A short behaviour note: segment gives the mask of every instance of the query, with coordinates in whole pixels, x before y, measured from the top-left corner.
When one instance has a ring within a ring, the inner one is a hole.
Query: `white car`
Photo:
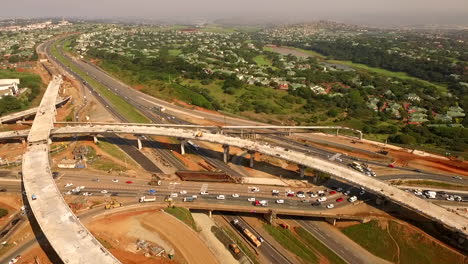
[[[305,195],[301,193],[296,195],[298,198],[305,198]]]
[[[81,194],[84,196],[92,196],[92,193],[88,192],[85,192]]]
[[[178,195],[177,193],[171,193],[170,196],[171,198],[175,198],[179,196]]]
[[[414,194],[417,196],[421,196],[424,194],[420,191],[414,191]]]
[[[77,187],[82,190],[83,188],[84,190],[85,186],[79,186],[81,187]]]
[[[322,202],[326,201],[328,199],[325,197],[320,197],[320,199],[319,197],[317,201]]]
[[[200,195],[206,195],[210,194],[206,191],[202,191],[204,192],[200,192]]]
[[[318,194],[314,193],[311,193],[310,196],[312,198],[318,197]]]
[[[239,196],[239,194],[235,193],[236,194],[232,194],[233,199],[234,198],[238,198]]]
[[[187,194],[187,191],[186,190],[182,190],[178,193],[183,194]]]
[[[281,200],[276,200],[276,203],[279,204],[284,204],[284,200],[280,199]]]
[[[250,190],[253,192],[258,192],[261,190],[257,187],[254,187]]]
[[[224,200],[225,199],[225,195],[219,195],[215,198],[218,200]]]
[[[112,182],[117,183],[120,181],[117,179],[113,179]]]
[[[66,183],[64,187],[69,187],[73,186],[73,183]]]
[[[326,193],[322,190],[320,190],[316,192],[318,193],[316,194],[322,194]]]
[[[455,199],[453,195],[451,195],[447,197],[446,200],[450,201],[454,201]]]
[[[334,208],[334,204],[330,204],[326,206],[329,210],[330,209]]]
[[[254,202],[256,199],[253,197],[249,198],[246,200],[249,202]]]
[[[101,193],[103,194],[107,194],[109,192],[106,190],[102,190]]]

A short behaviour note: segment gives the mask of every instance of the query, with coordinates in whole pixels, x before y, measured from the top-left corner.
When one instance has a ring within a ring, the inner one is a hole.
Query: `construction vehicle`
[[[247,228],[240,224],[238,219],[234,219],[232,222],[233,225],[254,245],[257,247],[258,247],[262,244],[261,243],[255,235],[253,235],[251,231]]]
[[[203,136],[203,132],[200,131],[196,131],[198,132],[195,132],[194,136],[197,137],[202,137]]]
[[[237,245],[238,244],[231,243],[233,244],[229,244],[229,248],[233,254],[234,253],[236,255],[240,253],[240,251]]]
[[[169,196],[167,196],[164,201],[167,202],[172,202],[173,200],[173,198]]]
[[[111,201],[106,203],[105,208],[106,209],[108,209],[117,208],[122,206],[122,203],[115,200],[111,200]]]
[[[139,202],[141,203],[148,202],[152,202],[156,201],[156,197],[154,196],[142,196],[141,198],[140,196]]]

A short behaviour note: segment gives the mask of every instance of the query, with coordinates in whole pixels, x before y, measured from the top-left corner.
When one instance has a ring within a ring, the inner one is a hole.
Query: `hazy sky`
[[[95,18],[124,17],[138,17],[158,19],[167,19],[200,18],[213,19],[233,17],[266,17],[289,20],[294,19],[317,19],[348,20],[353,19],[379,23],[387,20],[397,22],[401,19],[422,23],[435,23],[453,20],[467,22],[468,12],[468,0],[317,0],[184,0],[1,0],[0,7],[0,17],[22,17],[69,16]]]

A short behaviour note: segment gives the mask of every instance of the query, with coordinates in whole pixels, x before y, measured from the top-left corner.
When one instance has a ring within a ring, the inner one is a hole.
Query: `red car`
[[[388,164],[387,166],[391,168],[395,168],[395,165],[393,164]]]
[[[290,197],[294,197],[294,193],[288,193],[287,196]]]
[[[330,191],[329,194],[336,194],[336,191]]]
[[[345,199],[341,198],[339,198],[335,200],[337,201],[335,202],[341,202]]]
[[[134,182],[132,181],[127,181],[124,183],[131,184]]]

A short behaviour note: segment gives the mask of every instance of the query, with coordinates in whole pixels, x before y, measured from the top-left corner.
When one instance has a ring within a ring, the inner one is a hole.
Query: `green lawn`
[[[325,58],[323,55],[311,50],[307,50],[294,47],[288,46],[281,46],[281,48],[285,48],[298,51],[309,55],[313,57],[321,58]],[[276,52],[274,48],[268,47],[263,47],[263,50],[266,51],[272,52]]]
[[[118,147],[115,145],[104,140],[100,140],[102,141],[99,141],[98,146],[99,148],[113,157],[117,159],[125,162],[130,166],[136,166],[136,165],[132,159],[123,151]]]
[[[178,49],[170,49],[168,52],[170,56],[174,56],[174,57],[182,53],[182,50]]]
[[[466,263],[463,255],[440,245],[440,243],[428,239],[421,233],[413,231],[408,232],[408,230],[395,222],[391,221],[389,227],[391,233],[399,245],[400,251],[400,264],[422,264],[435,263],[433,264],[444,263],[458,264]]]
[[[270,60],[264,55],[259,55],[253,58],[253,59],[256,64],[260,66],[271,66],[272,64],[271,60]]]
[[[342,232],[373,254],[380,257],[393,262],[398,262],[402,264],[415,264],[464,263],[464,256],[456,251],[448,249],[421,232],[415,229],[411,229],[394,221],[388,221],[388,231],[380,226],[376,220],[367,223],[351,226],[343,229]],[[398,245],[398,250],[395,242],[395,240]],[[397,254],[399,248],[399,256]]]
[[[57,59],[74,71],[85,80],[101,94],[105,98],[109,101],[122,116],[130,122],[141,123],[149,123],[149,120],[124,99],[112,92],[106,87],[89,76],[83,71],[70,62],[70,61],[59,53],[56,45],[52,45],[51,52]]]
[[[174,216],[189,226],[193,229],[198,232],[199,230],[192,216],[190,211],[187,209],[182,207],[178,207],[172,206],[173,207],[168,207],[164,210],[168,213]]]
[[[284,247],[302,259],[307,263],[319,263],[319,259],[317,255],[304,243],[295,236],[290,230],[279,227],[271,226],[273,225],[264,224],[264,229],[279,243]]]
[[[359,244],[371,253],[392,262],[396,260],[396,255],[397,249],[396,245],[391,238],[387,231],[380,227],[378,222],[374,220],[367,223],[351,226],[343,229],[342,232],[350,238]]]
[[[311,247],[318,251],[320,254],[328,259],[330,263],[337,264],[346,264],[346,262],[337,255],[334,252],[324,245],[311,234],[308,231],[301,227],[295,228],[295,232],[305,241],[307,246]]]

